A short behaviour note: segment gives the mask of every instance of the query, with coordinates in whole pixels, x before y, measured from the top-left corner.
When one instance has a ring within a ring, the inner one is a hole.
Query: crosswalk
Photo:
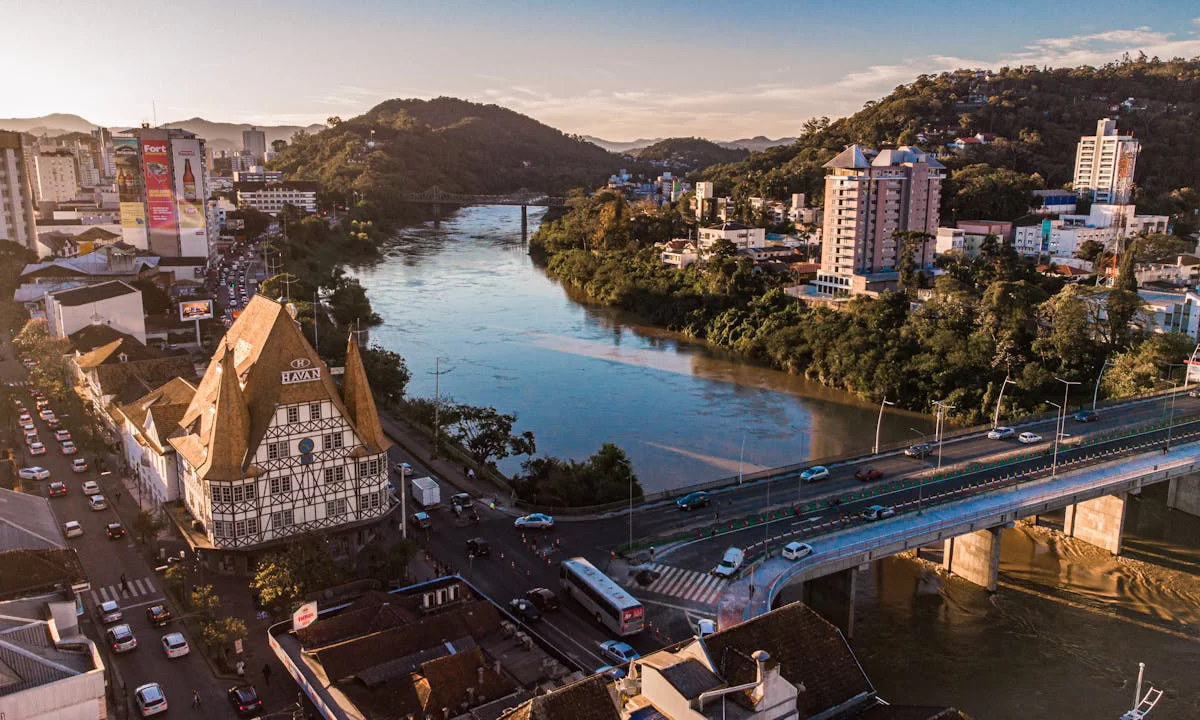
[[[120,583],[91,589],[90,593],[93,604],[98,605],[103,602],[128,600],[139,597],[154,595],[157,591],[150,578],[148,577],[128,581],[126,590],[121,589]]]
[[[641,590],[658,594],[667,595],[702,604],[710,604],[716,601],[726,581],[712,574],[689,570],[667,565],[650,564],[646,567],[659,575],[653,582]]]

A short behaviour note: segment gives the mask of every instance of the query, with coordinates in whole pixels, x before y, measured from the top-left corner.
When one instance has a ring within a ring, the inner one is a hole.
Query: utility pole
[[[1006,374],[1006,377],[1003,382],[997,401],[992,425],[994,429],[999,426],[999,417],[1004,391],[1007,385],[1011,383],[1015,384],[1015,381],[1011,381],[1009,375]]]
[[[937,438],[938,450],[938,456],[937,469],[940,470],[942,465],[942,437],[945,411],[955,409],[955,406],[947,405],[944,400],[932,401],[938,408],[935,424],[935,430]]]
[[[875,441],[872,454],[877,455],[879,451],[880,437],[882,418],[885,406],[895,405],[895,403],[886,400],[886,395],[882,400],[877,421],[877,426],[875,436]]]
[[[1094,391],[1092,411],[1095,411],[1098,400],[1098,393],[1105,369],[1113,364],[1110,358],[1106,358],[1103,363],[1099,373],[1097,379]]]
[[[440,371],[440,356],[435,358],[435,370],[431,373],[435,375],[435,397],[434,438],[433,457],[435,459],[439,458],[440,432],[440,376],[452,372],[455,368],[450,368],[444,371]]]

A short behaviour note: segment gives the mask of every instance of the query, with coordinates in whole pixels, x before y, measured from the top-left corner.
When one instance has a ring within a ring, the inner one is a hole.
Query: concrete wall
[[[1065,510],[1064,523],[1064,533],[1070,536],[1109,551],[1115,555],[1119,555],[1122,547],[1121,538],[1124,529],[1126,492],[1115,495],[1108,495],[1067,506]]]
[[[1200,516],[1200,475],[1192,475],[1171,480],[1169,486],[1167,504],[1169,508],[1182,511],[1194,516]]]
[[[943,567],[950,572],[993,592],[997,589],[1000,548],[1000,537],[1001,527],[977,531],[945,540],[944,547]]]
[[[802,601],[816,612],[839,628],[847,638],[852,637],[854,622],[854,607],[857,572],[853,567],[821,577],[805,581],[803,585]]]

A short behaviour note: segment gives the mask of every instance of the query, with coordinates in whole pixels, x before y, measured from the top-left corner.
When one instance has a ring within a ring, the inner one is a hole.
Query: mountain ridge
[[[255,127],[265,131],[268,145],[275,139],[289,140],[299,129],[311,133],[325,129],[326,125],[312,124],[307,126],[291,125],[254,125],[247,123],[233,123],[207,120],[198,116],[188,119],[164,123],[158,127],[167,128],[186,129],[205,139],[208,145],[218,150],[236,150],[242,147],[241,131]],[[46,115],[28,118],[0,118],[0,129],[11,130],[41,136],[55,137],[75,133],[88,133],[100,126],[78,115],[67,113],[54,113]],[[109,126],[114,129],[137,127],[137,123]]]

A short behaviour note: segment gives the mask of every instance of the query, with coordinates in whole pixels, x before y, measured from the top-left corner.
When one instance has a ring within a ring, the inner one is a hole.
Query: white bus
[[[632,635],[642,631],[644,627],[644,609],[641,603],[615,582],[581,556],[562,561],[560,568],[560,583],[566,595],[573,598],[601,623],[620,636]]]

